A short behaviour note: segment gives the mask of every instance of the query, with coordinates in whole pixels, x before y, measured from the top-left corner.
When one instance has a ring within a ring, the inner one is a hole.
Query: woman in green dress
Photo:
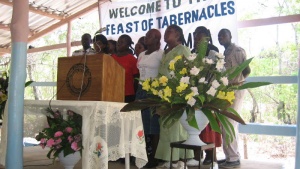
[[[168,69],[169,65],[169,62],[177,56],[180,55],[187,57],[191,54],[188,47],[181,45],[184,41],[184,37],[182,29],[176,25],[170,25],[166,30],[164,36],[164,40],[167,44],[168,48],[165,51],[163,55],[159,69],[159,74],[164,76],[170,77],[170,73]],[[182,126],[179,121],[169,128],[165,128],[160,124],[160,138],[156,152],[155,158],[167,161],[161,165],[157,167],[158,169],[169,168],[170,166],[170,162],[171,152],[170,143],[180,141],[186,140],[188,138],[188,134]],[[177,162],[181,159],[184,159],[185,150],[183,149],[173,148],[172,160],[172,164],[174,168],[179,169],[183,169],[184,167],[183,162]],[[192,150],[187,150],[186,158],[193,158],[194,154]]]

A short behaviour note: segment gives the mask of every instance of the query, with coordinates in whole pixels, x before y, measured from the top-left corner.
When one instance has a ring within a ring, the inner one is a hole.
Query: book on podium
[[[94,54],[96,55],[79,56],[71,57],[64,57],[58,58],[57,85],[57,100],[73,100],[96,101],[103,101],[124,102],[125,82],[125,72],[124,68],[120,65],[109,55]]]

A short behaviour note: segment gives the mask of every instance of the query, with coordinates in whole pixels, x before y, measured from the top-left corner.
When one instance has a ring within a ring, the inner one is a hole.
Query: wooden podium
[[[66,57],[58,58],[58,64],[57,87],[57,100],[75,100],[98,101],[105,101],[124,102],[125,82],[125,70],[109,55],[105,55],[98,54],[96,55],[90,55],[84,56]]]

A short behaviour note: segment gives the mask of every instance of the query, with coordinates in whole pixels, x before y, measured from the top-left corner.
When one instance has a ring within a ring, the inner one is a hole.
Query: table
[[[63,112],[70,110],[82,115],[83,119],[82,134],[83,132],[83,145],[84,147],[82,157],[82,168],[87,169],[96,169],[94,168],[108,169],[108,161],[114,161],[125,156],[129,157],[129,153],[136,158],[136,165],[139,169],[147,163],[147,156],[145,146],[145,141],[141,116],[140,111],[120,112],[120,109],[126,104],[124,103],[96,101],[70,101],[54,100],[50,102],[53,110],[57,109]],[[46,121],[45,110],[49,105],[49,101],[45,100],[41,101],[37,100],[25,100],[24,105],[24,137],[28,136],[35,137],[35,135],[45,127]],[[6,125],[7,119],[5,119],[3,124],[2,131],[0,151],[0,164],[5,165],[6,150],[7,136],[6,138],[7,124]],[[97,153],[95,153],[97,145],[100,143],[103,147],[101,150],[101,155],[98,157]],[[129,167],[128,162],[125,168]]]
[[[174,142],[170,143],[171,151],[171,157],[170,161],[174,161],[172,159],[172,152],[173,148],[181,148],[185,149],[184,166],[184,168],[187,168],[186,163],[186,149],[198,150],[202,151],[200,150],[206,150],[210,149],[215,148],[215,144],[213,143],[201,146],[195,145],[193,145],[183,144],[184,141],[180,141],[178,142]],[[198,169],[200,169],[201,158],[200,156],[199,162]],[[213,151],[211,158],[214,159],[214,153]],[[211,169],[213,169],[213,160],[211,164]],[[170,169],[172,169],[172,162],[170,165]]]

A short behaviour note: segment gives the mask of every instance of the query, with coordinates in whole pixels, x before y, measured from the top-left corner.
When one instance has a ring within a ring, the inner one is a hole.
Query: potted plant
[[[271,84],[267,82],[242,82],[237,85],[230,85],[228,82],[242,72],[250,63],[253,58],[247,60],[237,67],[225,70],[224,63],[224,57],[222,54],[212,51],[209,52],[209,56],[205,56],[208,42],[206,40],[202,40],[199,44],[198,49],[199,53],[188,56],[183,56],[179,55],[169,62],[169,68],[170,76],[158,75],[157,78],[142,80],[140,82],[145,90],[154,97],[139,100],[129,103],[122,108],[121,111],[125,111],[139,110],[147,108],[152,108],[154,113],[159,114],[164,127],[169,127],[179,120],[185,112],[187,117],[185,119],[190,126],[198,129],[197,118],[196,120],[195,113],[197,110],[201,110],[205,115],[214,131],[221,133],[221,131],[218,120],[226,131],[228,140],[226,141],[231,141],[234,136],[234,129],[226,117],[228,117],[242,124],[246,124],[235,110],[230,107],[235,99],[233,91],[256,87]]]
[[[47,120],[48,126],[46,127],[36,136],[36,140],[40,141],[40,145],[43,149],[48,146],[50,149],[47,155],[48,159],[53,158],[53,161],[59,156],[65,157],[75,153],[79,153],[79,160],[81,156],[83,147],[82,144],[82,116],[70,110],[65,113],[63,113],[58,110],[54,111],[50,108],[47,108]]]

